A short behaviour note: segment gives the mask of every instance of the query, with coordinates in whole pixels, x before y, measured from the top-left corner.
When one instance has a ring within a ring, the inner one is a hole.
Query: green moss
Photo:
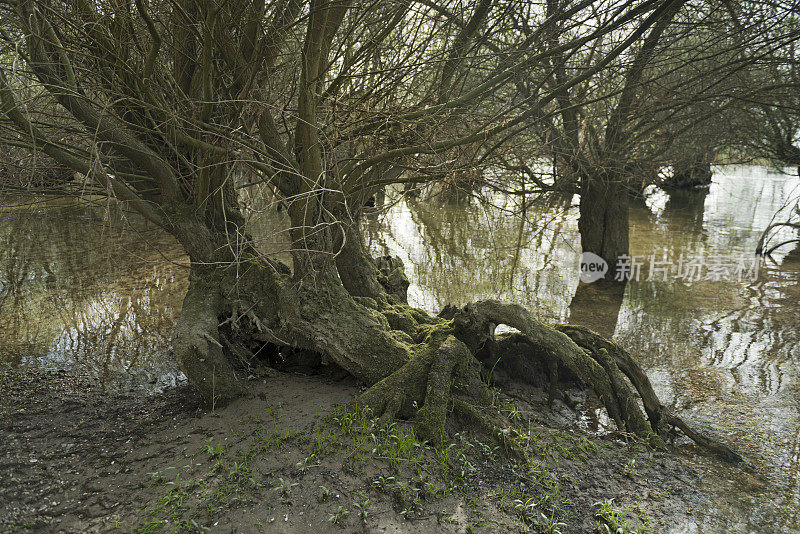
[[[407,307],[400,305],[391,305],[382,311],[391,329],[403,331],[414,337],[417,329],[418,324]]]
[[[380,311],[385,316],[392,330],[400,330],[409,334],[416,343],[428,343],[432,333],[437,330],[442,330],[452,334],[451,322],[447,320],[436,317],[432,317],[422,310],[408,306],[407,304],[392,304]]]
[[[371,297],[367,297],[353,296],[353,300],[357,303],[365,307],[376,311],[379,309],[377,301]]]
[[[376,301],[368,297],[354,297],[353,299],[357,306],[360,306],[366,314],[372,317],[381,324],[384,329],[391,329],[390,323],[384,313],[379,310]]]

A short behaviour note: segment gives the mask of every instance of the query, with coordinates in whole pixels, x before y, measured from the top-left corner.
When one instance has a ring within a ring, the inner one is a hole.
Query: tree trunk
[[[247,243],[234,251],[226,245],[227,233],[187,216],[172,228],[188,250],[192,263],[190,285],[173,338],[175,356],[187,377],[211,408],[225,404],[246,391],[237,377],[237,369],[245,367],[266,344],[285,348],[287,352],[297,349],[319,353],[326,362],[335,363],[369,387],[354,403],[369,408],[374,416],[389,419],[399,415],[413,420],[421,437],[441,444],[449,411],[485,430],[512,453],[525,454],[502,430],[502,416],[489,409],[490,394],[482,375],[481,359],[494,365],[531,368],[519,358],[547,359],[552,390],[558,382],[557,370],[563,367],[594,390],[619,428],[660,447],[664,413],[637,363],[596,334],[568,330],[566,334],[536,321],[528,311],[515,305],[485,300],[454,311],[449,318],[433,317],[393,298],[379,281],[382,272],[363,249],[357,225],[350,228],[351,244],[361,245],[360,256],[350,249],[357,261],[342,264],[342,269],[316,246],[331,239],[326,229],[319,230],[311,240],[307,234],[295,233],[295,273],[282,264],[263,258]],[[487,359],[482,354],[496,346],[493,340],[495,326],[501,323],[518,329],[528,340],[532,352],[520,352],[501,364],[502,354]],[[354,288],[352,272],[361,272],[378,298],[350,294],[345,283]],[[634,388],[645,395],[649,421],[637,404]],[[669,413],[669,421],[691,436],[692,430]],[[579,334],[590,341],[581,345],[571,338]],[[301,241],[312,248],[300,250]],[[534,376],[521,376],[531,382]]]
[[[628,193],[624,182],[618,179],[591,179],[584,177],[581,188],[579,228],[583,252],[592,252],[605,260],[608,265],[608,270],[604,279],[613,282],[618,259],[629,253],[629,220]]]
[[[240,234],[237,248],[230,246],[228,229],[215,227],[207,215],[201,220],[194,216],[174,214],[170,229],[188,253],[191,263],[190,286],[173,337],[175,356],[191,384],[199,391],[209,406],[220,406],[244,392],[234,370],[251,359],[254,351],[265,344],[314,351],[367,384],[376,383],[406,363],[410,359],[409,335],[396,332],[386,317],[376,309],[389,306],[385,291],[378,281],[380,271],[363,249],[361,234],[357,226],[346,232],[351,241],[343,243],[344,257],[336,261],[331,260],[330,231],[325,228],[310,233],[301,229],[293,231],[293,271],[279,262],[264,258],[249,244],[247,235]],[[306,220],[309,209],[301,209],[290,205],[294,228],[301,227],[293,220]],[[371,297],[371,303],[357,297]],[[398,317],[396,326],[404,322]]]
[[[701,188],[706,188],[711,185],[713,173],[711,165],[711,155],[701,157],[693,158],[673,164],[673,175],[663,182],[662,187],[666,190],[691,190]]]
[[[336,266],[343,286],[352,297],[373,299],[382,309],[387,302],[394,303],[407,303],[407,290],[409,286],[409,282],[405,274],[403,264],[399,257],[384,256],[376,258],[372,257],[367,250],[358,224],[354,222],[344,230],[344,241],[340,245],[336,260]]]
[[[219,329],[219,319],[222,314],[222,295],[210,280],[198,274],[198,268],[193,268],[189,288],[184,299],[181,313],[172,337],[173,350],[181,369],[194,387],[203,397],[210,407],[222,406],[245,392],[240,383],[228,358],[224,351]]]
[[[344,230],[344,236],[340,245],[336,259],[336,265],[343,285],[350,295],[356,297],[368,297],[379,301],[384,296],[384,291],[378,281],[378,269],[373,260],[366,251],[362,234],[358,226],[358,222],[354,221]]]

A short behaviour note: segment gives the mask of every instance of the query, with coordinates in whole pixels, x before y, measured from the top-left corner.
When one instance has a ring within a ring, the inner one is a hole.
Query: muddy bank
[[[161,433],[201,414],[198,410],[199,402],[187,388],[172,389],[159,396],[144,399],[139,396],[103,392],[90,377],[64,372],[47,372],[35,370],[14,371],[4,370],[0,377],[0,470],[3,474],[0,486],[0,531],[17,529],[78,531],[100,526],[114,511],[135,504],[132,488],[143,484],[145,473],[140,469],[148,456],[171,456],[176,444]]]
[[[697,487],[702,474],[675,456],[610,439],[594,439],[569,426],[566,407],[557,402],[548,410],[544,393],[536,389],[518,390],[496,402],[527,432],[533,462],[525,466],[507,460],[486,436],[457,434],[446,451],[435,451],[418,442],[410,429],[398,424],[383,430],[358,415],[333,408],[357,395],[358,385],[343,381],[279,373],[249,381],[250,395],[216,414],[199,409],[199,399],[185,386],[150,397],[104,392],[87,378],[67,373],[5,370],[0,373],[0,532],[43,532],[199,532],[457,532],[536,531],[587,532],[596,530],[598,502],[615,499],[608,507],[621,522],[646,526],[653,532],[666,532],[687,520],[707,498]]]

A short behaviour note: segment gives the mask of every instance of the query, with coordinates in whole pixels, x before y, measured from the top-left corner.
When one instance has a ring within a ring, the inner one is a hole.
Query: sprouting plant
[[[304,472],[309,466],[314,464],[317,459],[317,454],[311,453],[306,457],[302,460],[296,463],[295,465],[299,471]]]
[[[320,485],[319,487],[321,491],[320,500],[322,502],[324,502],[331,498],[332,494],[331,490],[325,486],[324,485]]]
[[[594,504],[598,507],[595,516],[598,520],[596,526],[597,532],[601,534],[642,534],[648,531],[647,519],[642,519],[628,510],[616,507],[613,497]]]
[[[152,477],[155,483],[167,483],[166,473],[165,473],[160,470],[157,471],[146,473]],[[173,470],[177,468],[171,466],[164,468],[164,471]]]
[[[380,475],[373,480],[371,484],[373,487],[382,491],[386,491],[389,487],[393,485],[395,481],[395,476],[386,476]]]
[[[532,496],[524,500],[522,499],[515,499],[513,504],[515,509],[525,523],[528,524],[532,523],[534,518],[536,517],[534,513],[538,504]]]
[[[271,491],[279,493],[285,495],[292,488],[300,484],[298,483],[287,483],[282,477],[278,477],[279,484],[270,489]]]
[[[349,515],[349,511],[345,508],[340,505],[335,512],[329,516],[328,521],[334,524],[340,524],[345,517]]]
[[[205,444],[203,447],[203,451],[213,458],[219,457],[224,453],[224,449],[222,444],[212,445],[213,437],[209,437],[205,442]]]
[[[357,492],[357,496],[362,500],[359,502],[354,502],[353,505],[358,511],[358,515],[362,522],[366,525],[368,514],[367,507],[371,502],[363,492]]]
[[[624,468],[624,473],[629,476],[634,476],[638,473],[637,472],[636,460],[632,458],[627,461],[627,462]]]
[[[566,524],[557,520],[555,512],[554,510],[549,517],[545,513],[540,513],[540,517],[542,521],[542,532],[550,534],[561,534],[561,528],[566,526]]]

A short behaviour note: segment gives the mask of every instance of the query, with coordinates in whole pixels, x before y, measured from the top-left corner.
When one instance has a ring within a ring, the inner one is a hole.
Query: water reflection
[[[152,230],[109,207],[74,202],[42,201],[29,198],[14,198],[7,201],[0,214],[0,362],[56,368],[73,368],[92,374],[105,384],[122,381],[134,386],[158,387],[176,381],[175,365],[167,358],[169,337],[186,287],[185,269],[177,263],[183,260],[178,246],[161,233]]]
[[[410,268],[410,302],[432,312],[449,303],[461,304],[477,298],[496,297],[523,303],[547,320],[583,323],[620,341],[642,362],[662,400],[696,423],[722,433],[756,462],[759,471],[779,493],[762,496],[768,486],[739,472],[713,464],[707,484],[709,489],[718,488],[716,503],[703,507],[675,531],[794,531],[798,526],[795,514],[800,504],[798,477],[800,450],[798,308],[800,292],[800,256],[796,250],[760,264],[758,278],[687,281],[673,278],[648,280],[646,270],[639,281],[631,281],[622,292],[577,283],[577,212],[555,201],[531,203],[524,217],[518,200],[492,198],[493,207],[435,208],[414,202],[398,202],[371,231],[373,248],[383,253],[399,254]],[[751,261],[759,234],[798,186],[797,178],[759,167],[718,168],[708,193],[653,194],[646,202],[631,205],[631,255],[646,260],[652,256],[677,264],[681,255],[698,254],[706,258]]]
[[[630,283],[614,337],[631,349],[655,378],[658,393],[692,419],[723,431],[760,466],[782,493],[776,502],[768,498],[760,505],[776,507],[782,513],[797,509],[800,499],[797,477],[798,461],[798,382],[800,355],[798,340],[798,288],[800,265],[785,255],[775,263],[763,262],[758,280],[683,283],[679,281]],[[666,253],[674,258],[683,250],[733,257],[752,254],[760,232],[796,186],[796,179],[757,168],[731,168],[719,173],[701,209],[691,201],[683,203],[681,212],[669,208],[673,200],[653,199],[655,219],[640,218],[640,230],[632,235],[632,254]],[[757,526],[765,528],[762,506],[741,507],[742,489],[730,488],[726,505],[708,514],[729,528],[746,531]],[[774,525],[776,531],[795,524],[796,517]],[[740,518],[744,510],[750,517]]]
[[[625,285],[602,283],[598,282],[591,284],[579,283],[575,293],[570,303],[569,312],[569,322],[587,327],[607,337],[613,337],[616,327],[620,310],[624,301]]]
[[[430,311],[439,311],[446,303],[461,304],[481,298],[501,298],[526,304],[544,319],[566,319],[569,302],[578,280],[577,261],[580,252],[576,247],[577,225],[569,210],[571,199],[553,195],[545,197],[534,205],[528,201],[524,207],[519,199],[499,196],[490,198],[491,206],[435,204],[410,199],[396,203],[378,219],[366,224],[369,243],[374,253],[399,255],[404,262],[410,278],[409,298],[415,305]]]

